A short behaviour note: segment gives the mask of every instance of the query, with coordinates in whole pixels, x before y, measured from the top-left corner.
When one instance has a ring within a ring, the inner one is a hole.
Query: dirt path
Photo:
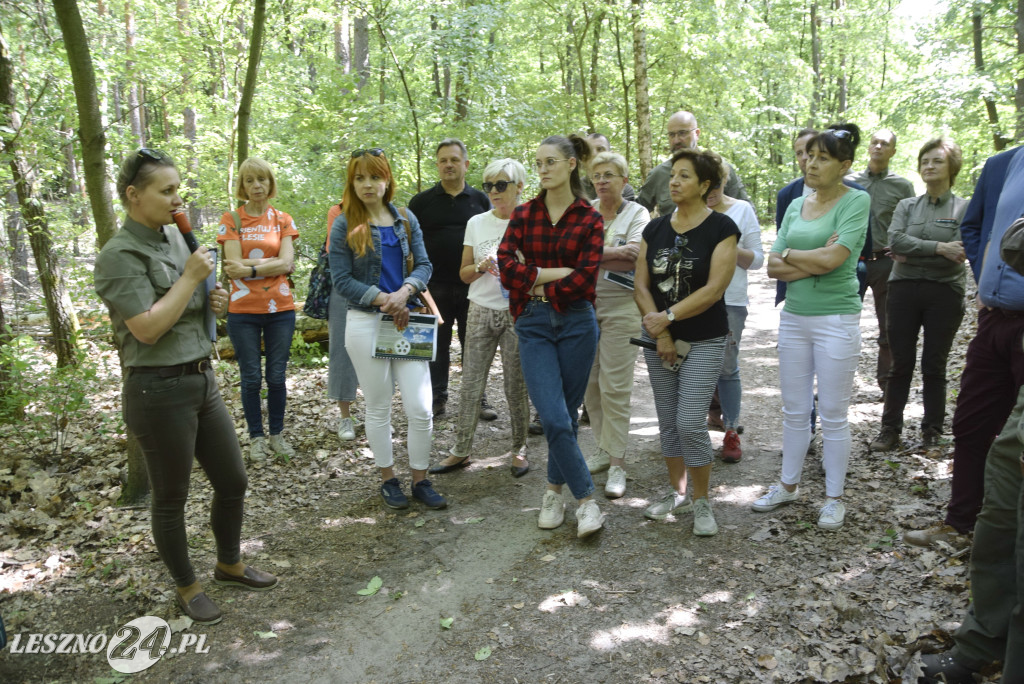
[[[721,532],[713,538],[694,538],[689,514],[657,523],[642,518],[641,510],[666,490],[666,475],[646,368],[639,359],[633,396],[626,497],[603,500],[604,473],[595,477],[607,528],[586,542],[577,541],[570,503],[566,524],[554,531],[538,530],[535,518],[544,486],[544,438],[530,438],[531,473],[516,481],[497,456],[508,449],[508,426],[499,378],[492,378],[488,394],[502,418],[479,427],[472,467],[433,479],[451,503],[446,511],[388,512],[375,495],[372,462],[364,448],[339,453],[335,437],[309,441],[297,462],[252,469],[243,555],[281,576],[281,587],[263,595],[210,586],[210,594],[227,613],[223,624],[189,631],[207,636],[208,653],[166,657],[132,679],[141,682],[618,682],[891,681],[886,667],[903,668],[907,647],[923,635],[953,627],[965,604],[966,557],[911,549],[894,540],[898,531],[934,519],[948,497],[948,452],[904,451],[885,459],[867,453],[865,444],[876,433],[881,408],[873,377],[875,327],[869,299],[862,321],[865,343],[852,410],[855,450],[848,479],[846,526],[834,533],[815,527],[824,484],[817,458],[807,458],[802,503],[767,514],[752,513],[748,504],[779,476],[782,408],[776,378],[774,284],[761,271],[751,276],[751,303],[741,358],[744,393],[743,462],[734,466],[715,461],[712,500]],[[19,631],[113,630],[140,615],[178,616],[170,602],[83,592],[74,597],[52,590],[40,597],[40,618],[21,622]],[[88,681],[111,672],[103,656],[4,655],[0,664],[24,681]],[[192,503],[189,522],[197,568],[213,566],[204,507]],[[157,577],[163,571],[151,547],[124,560]],[[437,451],[453,444],[454,419],[436,424]],[[383,587],[372,597],[356,594],[377,575]],[[202,502],[208,491],[197,476],[192,500]],[[586,454],[594,444],[588,427],[579,436]],[[78,591],[73,573],[65,578],[67,592]],[[908,406],[908,424],[919,410]],[[711,433],[717,449],[722,433]],[[149,514],[135,512],[141,525]]]

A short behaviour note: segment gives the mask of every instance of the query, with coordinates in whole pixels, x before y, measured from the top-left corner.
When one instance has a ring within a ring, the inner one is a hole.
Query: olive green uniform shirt
[[[957,197],[948,191],[935,202],[926,194],[901,201],[896,208],[888,234],[889,244],[893,253],[907,257],[906,263],[894,262],[889,282],[900,280],[926,280],[947,283],[963,296],[965,289],[966,264],[954,262],[936,253],[936,247],[939,242],[961,241],[960,225],[968,204],[967,200]]]
[[[896,206],[901,200],[914,197],[915,191],[910,181],[888,170],[875,174],[866,169],[863,171],[848,175],[846,180],[858,183],[867,191],[871,199],[871,223],[872,251],[877,252],[883,251],[888,245],[888,231]]]
[[[183,273],[188,253],[170,242],[164,231],[173,230],[167,226],[156,232],[128,217],[121,230],[105,244],[97,259],[94,274],[94,288],[109,309],[116,344],[125,367],[146,367],[178,365],[208,357],[211,352],[211,343],[206,330],[206,299],[204,282],[197,286],[181,317],[154,345],[141,343],[127,328],[125,321],[147,311],[162,298]]]

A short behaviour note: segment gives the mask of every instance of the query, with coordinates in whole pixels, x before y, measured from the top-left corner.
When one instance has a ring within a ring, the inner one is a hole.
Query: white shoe
[[[273,454],[284,457],[288,459],[295,457],[296,453],[294,449],[286,442],[281,434],[269,436],[269,447]]]
[[[777,508],[781,505],[791,503],[799,498],[799,489],[798,485],[792,492],[786,490],[780,482],[772,485],[767,493],[756,500],[751,506],[752,510],[759,512],[766,512],[771,511]]]
[[[585,459],[589,472],[592,474],[598,473],[608,469],[610,465],[610,455],[602,449],[598,449],[596,453],[590,456]]]
[[[273,452],[264,436],[257,436],[251,440],[249,455],[250,461],[256,463],[265,461],[273,455]]]
[[[582,539],[601,529],[605,518],[598,505],[595,501],[591,499],[582,504],[577,508],[576,515],[578,526],[577,536]]]
[[[692,501],[688,495],[679,495],[675,490],[671,490],[667,495],[647,508],[643,514],[646,518],[654,520],[662,520],[674,511],[685,512],[689,511],[692,507]]]
[[[693,527],[693,534],[697,536],[712,536],[716,534],[718,530],[717,524],[713,514],[709,500],[706,497],[697,499],[693,503],[694,518]]]
[[[845,516],[845,505],[837,499],[831,498],[826,498],[825,503],[820,512],[818,522],[818,526],[823,529],[832,530],[840,529],[843,525]]]
[[[341,441],[352,441],[356,438],[353,419],[350,417],[342,417],[339,421],[337,431],[337,435]]]
[[[611,466],[608,471],[608,475],[605,487],[605,493],[607,498],[619,498],[625,493],[626,487],[627,474],[623,467],[617,466]]]
[[[554,529],[560,526],[564,520],[565,503],[562,494],[549,489],[545,491],[538,519],[538,527],[541,529]]]

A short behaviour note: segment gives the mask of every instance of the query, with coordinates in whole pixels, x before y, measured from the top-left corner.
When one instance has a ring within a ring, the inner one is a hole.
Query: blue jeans
[[[593,307],[589,302],[582,300],[571,303],[565,313],[560,313],[548,302],[530,301],[514,325],[519,339],[520,360],[530,397],[544,425],[544,433],[548,443],[548,483],[558,486],[567,484],[576,500],[588,497],[594,492],[594,485],[576,438],[578,428],[577,413],[583,399],[596,351],[599,332]]]
[[[228,314],[227,328],[239,364],[242,403],[250,437],[264,436],[260,394],[262,385],[261,360],[261,340],[266,359],[266,375],[268,391],[267,403],[270,434],[277,435],[283,431],[284,417],[287,393],[286,386],[286,370],[295,324],[295,310],[263,314]]]
[[[739,423],[742,391],[738,361],[740,345],[747,315],[747,306],[726,306],[729,329],[729,335],[726,340],[725,354],[717,385],[721,407],[723,423],[726,430],[735,430]]]

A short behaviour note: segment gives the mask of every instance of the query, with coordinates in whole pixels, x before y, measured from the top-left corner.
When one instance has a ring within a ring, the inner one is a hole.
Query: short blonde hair
[[[249,199],[244,187],[244,179],[247,174],[261,174],[269,180],[270,186],[267,195],[268,200],[276,197],[276,180],[270,164],[262,159],[254,157],[249,157],[240,165],[237,173],[236,198],[247,202]]]
[[[601,164],[612,164],[616,171],[624,177],[628,177],[628,167],[625,158],[620,154],[609,151],[598,153],[590,163],[590,168],[592,169]]]

